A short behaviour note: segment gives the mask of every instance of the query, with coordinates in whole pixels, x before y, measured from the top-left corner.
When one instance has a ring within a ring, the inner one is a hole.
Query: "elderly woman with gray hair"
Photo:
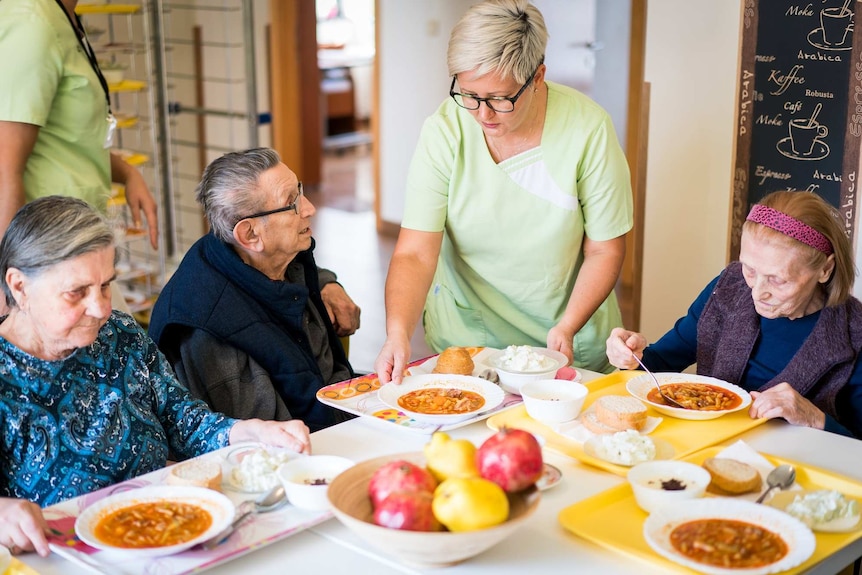
[[[225,154],[211,163],[205,170],[196,192],[212,230],[191,247],[158,298],[150,319],[150,333],[190,391],[215,409],[237,418],[255,417],[280,420],[301,419],[314,431],[338,422],[346,415],[317,401],[316,392],[323,386],[354,376],[338,336],[351,333],[359,324],[359,310],[329,270],[318,270],[313,255],[314,244],[310,222],[316,207],[303,195],[301,182],[272,149],[259,148]]]
[[[850,295],[855,277],[852,246],[838,212],[816,194],[799,191],[780,191],[769,194],[752,207],[742,230],[739,260],[731,264],[706,286],[688,310],[664,336],[649,346],[643,334],[616,328],[605,343],[610,363],[625,370],[638,367],[632,355],[638,354],[649,369],[657,371],[680,371],[696,363],[698,373],[732,382],[751,392],[753,400],[748,413],[752,418],[782,418],[790,423],[862,438],[862,303]]]
[[[238,421],[212,411],[177,381],[167,361],[140,326],[129,315],[111,309],[111,284],[116,275],[114,236],[105,218],[84,202],[70,197],[46,196],[23,206],[12,220],[0,244],[0,280],[10,312],[0,323],[0,428],[4,429],[0,442],[0,543],[16,552],[33,550],[48,555],[44,521],[40,508],[165,466],[169,452],[186,459],[241,441],[259,441],[303,452],[310,451],[308,428],[301,422]]]

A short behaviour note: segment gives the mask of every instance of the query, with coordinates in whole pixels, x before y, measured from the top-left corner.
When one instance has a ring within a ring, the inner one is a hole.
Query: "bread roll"
[[[762,483],[761,476],[755,468],[748,464],[737,460],[725,458],[707,458],[702,465],[710,474],[712,479],[709,487],[710,491],[735,495],[759,490]]]
[[[218,491],[221,489],[222,477],[221,465],[213,461],[199,460],[191,460],[186,462],[173,465],[167,478],[166,483],[171,485],[192,486],[206,487]]]
[[[610,434],[618,432],[620,430],[608,426],[598,421],[595,411],[587,411],[580,418],[581,424],[593,433],[601,435],[606,434]]]
[[[618,395],[609,395],[598,398],[594,404],[594,410],[598,423],[614,431],[623,431],[629,429],[640,431],[644,428],[647,422],[647,410],[644,404],[634,397]]]
[[[468,351],[461,347],[449,347],[442,352],[438,357],[437,363],[432,371],[433,373],[450,374],[471,375],[474,368],[474,363]]]

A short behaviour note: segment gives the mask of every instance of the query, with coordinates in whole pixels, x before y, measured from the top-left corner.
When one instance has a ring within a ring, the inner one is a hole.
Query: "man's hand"
[[[337,283],[333,282],[325,285],[321,291],[321,296],[337,335],[341,337],[352,335],[360,326],[360,316],[361,310],[347,294],[343,287]]]

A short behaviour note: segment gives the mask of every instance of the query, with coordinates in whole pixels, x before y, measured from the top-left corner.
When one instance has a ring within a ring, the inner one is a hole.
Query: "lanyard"
[[[79,17],[75,13],[75,21],[67,11],[61,0],[55,0],[68,20],[74,32],[80,46],[86,55],[90,65],[97,77],[105,95],[109,116],[111,116],[111,105],[108,84],[101,71],[94,51],[87,38]]]

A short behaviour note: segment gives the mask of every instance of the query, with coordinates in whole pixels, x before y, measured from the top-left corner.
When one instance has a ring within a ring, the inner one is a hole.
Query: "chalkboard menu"
[[[730,253],[733,260],[738,256],[741,227],[751,205],[775,190],[799,190],[818,194],[840,211],[848,234],[852,238],[855,224],[860,144],[862,133],[862,41],[854,23],[858,19],[862,3],[855,0],[817,0],[813,2],[789,2],[785,0],[744,0],[741,62],[739,78],[737,140],[735,163]]]

